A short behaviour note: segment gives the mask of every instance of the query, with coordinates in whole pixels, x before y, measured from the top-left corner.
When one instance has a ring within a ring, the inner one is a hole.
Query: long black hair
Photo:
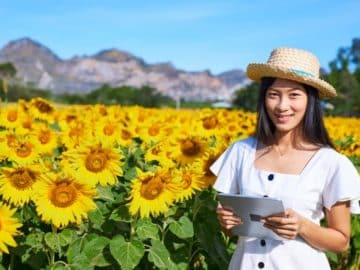
[[[303,121],[302,132],[305,139],[310,143],[321,146],[329,146],[334,148],[324,124],[322,112],[318,90],[311,86],[304,84],[302,84],[306,91],[308,98],[307,105]],[[263,77],[261,80],[257,106],[257,116],[256,139],[265,145],[269,145],[275,143],[275,127],[266,110],[265,103],[266,93],[269,87],[275,82],[276,78],[270,77]]]

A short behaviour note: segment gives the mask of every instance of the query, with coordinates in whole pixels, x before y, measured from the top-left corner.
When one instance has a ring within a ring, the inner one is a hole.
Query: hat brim
[[[337,95],[335,89],[332,85],[321,79],[308,76],[301,74],[287,68],[280,67],[267,64],[253,63],[255,64],[249,64],[247,68],[247,76],[251,79],[255,81],[260,81],[264,77],[272,77],[277,78],[286,79],[309,85],[315,88],[319,91],[319,96],[323,98],[331,97],[335,97]]]

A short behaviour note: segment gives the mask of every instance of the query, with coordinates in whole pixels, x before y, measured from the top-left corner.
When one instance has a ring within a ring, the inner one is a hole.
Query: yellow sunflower
[[[169,154],[167,150],[168,149],[168,145],[166,142],[162,141],[153,145],[149,144],[144,144],[144,151],[145,153],[144,158],[146,162],[154,161],[154,160],[158,161],[161,167],[167,167],[169,168],[175,166],[175,164],[171,158],[169,158]]]
[[[122,163],[120,158],[122,158],[121,151],[110,144],[97,143],[92,142],[90,143],[85,143],[77,148],[64,152],[65,160],[67,162],[68,166],[78,178],[85,179],[90,184],[94,186],[99,183],[103,186],[117,184],[117,176],[121,176],[123,172],[121,168]]]
[[[215,151],[210,151],[206,153],[205,153],[203,157],[197,160],[193,163],[194,169],[195,170],[201,175],[202,175],[202,186],[199,186],[203,189],[213,185],[216,179],[216,176],[211,172],[210,167],[218,158],[220,155],[220,153],[216,153]]]
[[[118,120],[117,120],[112,117],[107,117],[109,118],[100,119],[94,126],[94,130],[95,138],[96,138],[101,141],[105,141],[113,143],[118,142],[121,135],[121,125]]]
[[[35,142],[37,148],[39,153],[44,154],[53,153],[54,149],[58,148],[58,135],[56,131],[51,128],[46,124],[42,123],[37,123],[34,127],[32,133],[36,139]]]
[[[24,114],[19,108],[17,105],[12,105],[2,108],[0,115],[0,126],[2,126],[6,128],[15,128],[21,126],[21,122]]]
[[[203,177],[202,173],[198,173],[200,172],[192,165],[191,165],[180,168],[176,173],[179,174],[182,184],[182,189],[178,192],[177,196],[176,201],[182,201],[190,199],[196,191],[199,191],[203,189],[206,185],[206,181]]]
[[[82,142],[83,141],[93,137],[90,125],[84,121],[79,120],[75,120],[68,123],[70,124],[66,126],[65,125],[60,134],[60,139],[63,144],[68,148],[71,149],[79,146]]]
[[[208,142],[206,138],[199,136],[194,136],[190,135],[188,136],[184,136],[178,139],[177,138],[177,143],[173,144],[172,147],[171,156],[175,161],[180,163],[182,164],[186,164],[190,163],[203,156],[208,149]]]
[[[35,119],[39,119],[44,120],[50,123],[56,122],[55,121],[56,111],[55,106],[48,101],[40,97],[39,97],[32,99],[30,102],[29,109],[30,115],[32,115]]]
[[[6,200],[17,206],[22,206],[30,201],[32,197],[34,192],[37,188],[38,183],[43,179],[41,166],[37,165],[32,165],[28,167],[22,166],[10,168],[1,168],[0,183],[0,193],[3,197]]]
[[[7,145],[4,150],[4,154],[6,155],[8,160],[16,162],[18,164],[26,165],[35,163],[39,158],[39,154],[38,150],[36,146],[35,139],[31,136],[15,136],[15,138],[9,134],[6,145]]]
[[[178,177],[173,174],[171,170],[165,169],[161,169],[155,172],[151,172],[139,173],[138,178],[133,181],[130,194],[129,210],[132,216],[139,214],[141,218],[149,217],[150,215],[157,216],[167,212],[169,208],[175,201],[177,194],[182,189],[182,184]]]
[[[81,224],[82,220],[87,218],[88,212],[95,209],[96,205],[92,198],[96,195],[96,190],[78,180],[73,176],[61,174],[48,174],[45,180],[40,182],[37,188],[37,191],[34,197],[34,201],[36,206],[36,210],[38,214],[44,222],[52,223],[56,228],[64,227],[71,223]]]
[[[19,234],[18,227],[19,229],[22,225],[17,219],[13,217],[14,213],[15,213],[16,209],[10,209],[7,205],[0,203],[0,255],[2,255],[2,253],[9,253],[7,246],[11,246],[14,247],[17,245],[13,237]]]

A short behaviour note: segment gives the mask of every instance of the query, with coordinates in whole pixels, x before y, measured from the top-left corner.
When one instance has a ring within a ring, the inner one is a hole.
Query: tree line
[[[154,88],[149,86],[145,86],[138,88],[127,86],[112,87],[106,84],[88,93],[83,94],[71,93],[65,93],[57,94],[45,89],[41,89],[16,83],[16,68],[10,63],[2,63],[0,66],[0,99],[3,101],[15,102],[19,99],[29,100],[34,97],[40,96],[55,102],[71,104],[95,104],[99,103],[104,104],[137,105],[148,107],[176,107],[176,101],[171,98],[160,93]],[[325,102],[329,102],[330,106],[323,106],[327,114],[331,115],[360,116],[360,38],[354,38],[350,46],[339,48],[336,57],[329,64],[329,72],[322,70],[321,74],[322,78],[328,81],[336,88],[338,95],[337,97]],[[256,107],[259,85],[256,81],[236,91],[232,102],[234,108],[241,108],[248,111],[256,111]],[[197,102],[186,102],[182,99],[181,103],[182,107],[210,107],[211,103]]]

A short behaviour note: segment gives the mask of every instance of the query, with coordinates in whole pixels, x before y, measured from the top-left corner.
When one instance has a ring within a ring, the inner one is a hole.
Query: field
[[[20,101],[15,104],[1,104],[0,111],[0,263],[0,269],[101,269],[216,269],[225,269],[234,248],[234,240],[222,234],[215,214],[216,195],[211,187],[216,177],[209,171],[209,167],[230,143],[254,134],[256,115],[239,110],[207,109],[180,110],[163,108],[159,109],[99,105],[59,106],[38,97],[28,102]],[[339,152],[349,157],[360,171],[360,118],[326,117],[325,124]],[[334,269],[358,269],[360,265],[360,226],[358,217],[352,216],[352,239],[349,251],[339,255],[327,253]]]

